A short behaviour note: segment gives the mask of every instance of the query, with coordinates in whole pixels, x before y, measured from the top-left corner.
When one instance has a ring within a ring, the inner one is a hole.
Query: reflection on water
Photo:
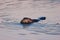
[[[16,30],[20,29],[24,29],[28,31],[33,31],[39,33],[44,33],[54,35],[60,35],[60,24],[47,24],[49,23],[45,24],[35,23],[31,25],[24,28],[25,27],[20,24],[20,23],[8,22],[2,22],[4,23],[0,23],[0,28],[3,28],[1,27],[6,28]],[[34,34],[36,33],[31,33]],[[2,27],[2,25],[3,25],[3,26]]]
[[[32,27],[31,27],[26,30],[38,32],[39,33],[43,33],[55,35],[60,35],[60,24],[56,25],[57,24],[33,24]],[[44,25],[44,27],[41,26]],[[37,25],[39,26],[36,26]]]

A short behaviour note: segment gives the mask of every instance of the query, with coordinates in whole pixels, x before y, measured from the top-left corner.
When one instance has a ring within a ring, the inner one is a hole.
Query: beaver
[[[41,20],[45,20],[47,18],[45,17],[41,17],[37,19],[33,19],[26,17],[24,17],[21,21],[20,23],[23,24],[31,24],[37,22],[39,22]]]
[[[34,23],[37,22],[39,22],[41,20],[45,20],[47,18],[45,17],[41,17],[37,19],[33,19],[26,17],[25,17],[20,21],[21,25],[22,23],[23,29],[28,28],[28,26],[29,26]]]

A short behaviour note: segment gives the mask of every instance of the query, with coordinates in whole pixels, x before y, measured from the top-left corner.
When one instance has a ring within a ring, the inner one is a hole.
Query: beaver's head
[[[22,18],[24,19],[20,22],[23,24],[31,24],[33,22],[31,18],[24,17],[26,18]]]

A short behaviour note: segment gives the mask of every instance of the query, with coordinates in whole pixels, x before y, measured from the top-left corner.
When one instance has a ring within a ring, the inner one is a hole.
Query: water
[[[46,16],[48,18],[46,20],[38,23],[33,24],[24,30],[30,31],[34,31],[35,32],[48,34],[55,35],[60,35],[60,23],[59,25],[60,21],[60,17],[59,19],[60,15],[59,16],[60,12],[59,9],[60,11],[60,1],[58,0],[45,0],[47,1],[41,0],[36,1],[38,0],[27,0],[23,1],[19,0],[7,0],[9,1],[5,0],[6,1],[2,0],[0,2],[0,28],[6,28],[19,29],[23,29],[23,26],[20,24],[19,23],[23,17],[37,18],[42,16]]]

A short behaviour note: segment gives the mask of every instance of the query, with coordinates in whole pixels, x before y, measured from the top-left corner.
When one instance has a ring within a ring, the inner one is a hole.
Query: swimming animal
[[[33,19],[26,17],[25,17],[19,22],[22,24],[31,24],[37,22],[39,22],[41,20],[46,20],[46,17],[41,17],[37,19]]]
[[[26,17],[24,17],[20,22],[21,25],[22,23],[23,29],[27,28],[32,24],[36,22],[39,22],[41,20],[46,20],[46,17],[41,17],[37,19],[33,19]]]

